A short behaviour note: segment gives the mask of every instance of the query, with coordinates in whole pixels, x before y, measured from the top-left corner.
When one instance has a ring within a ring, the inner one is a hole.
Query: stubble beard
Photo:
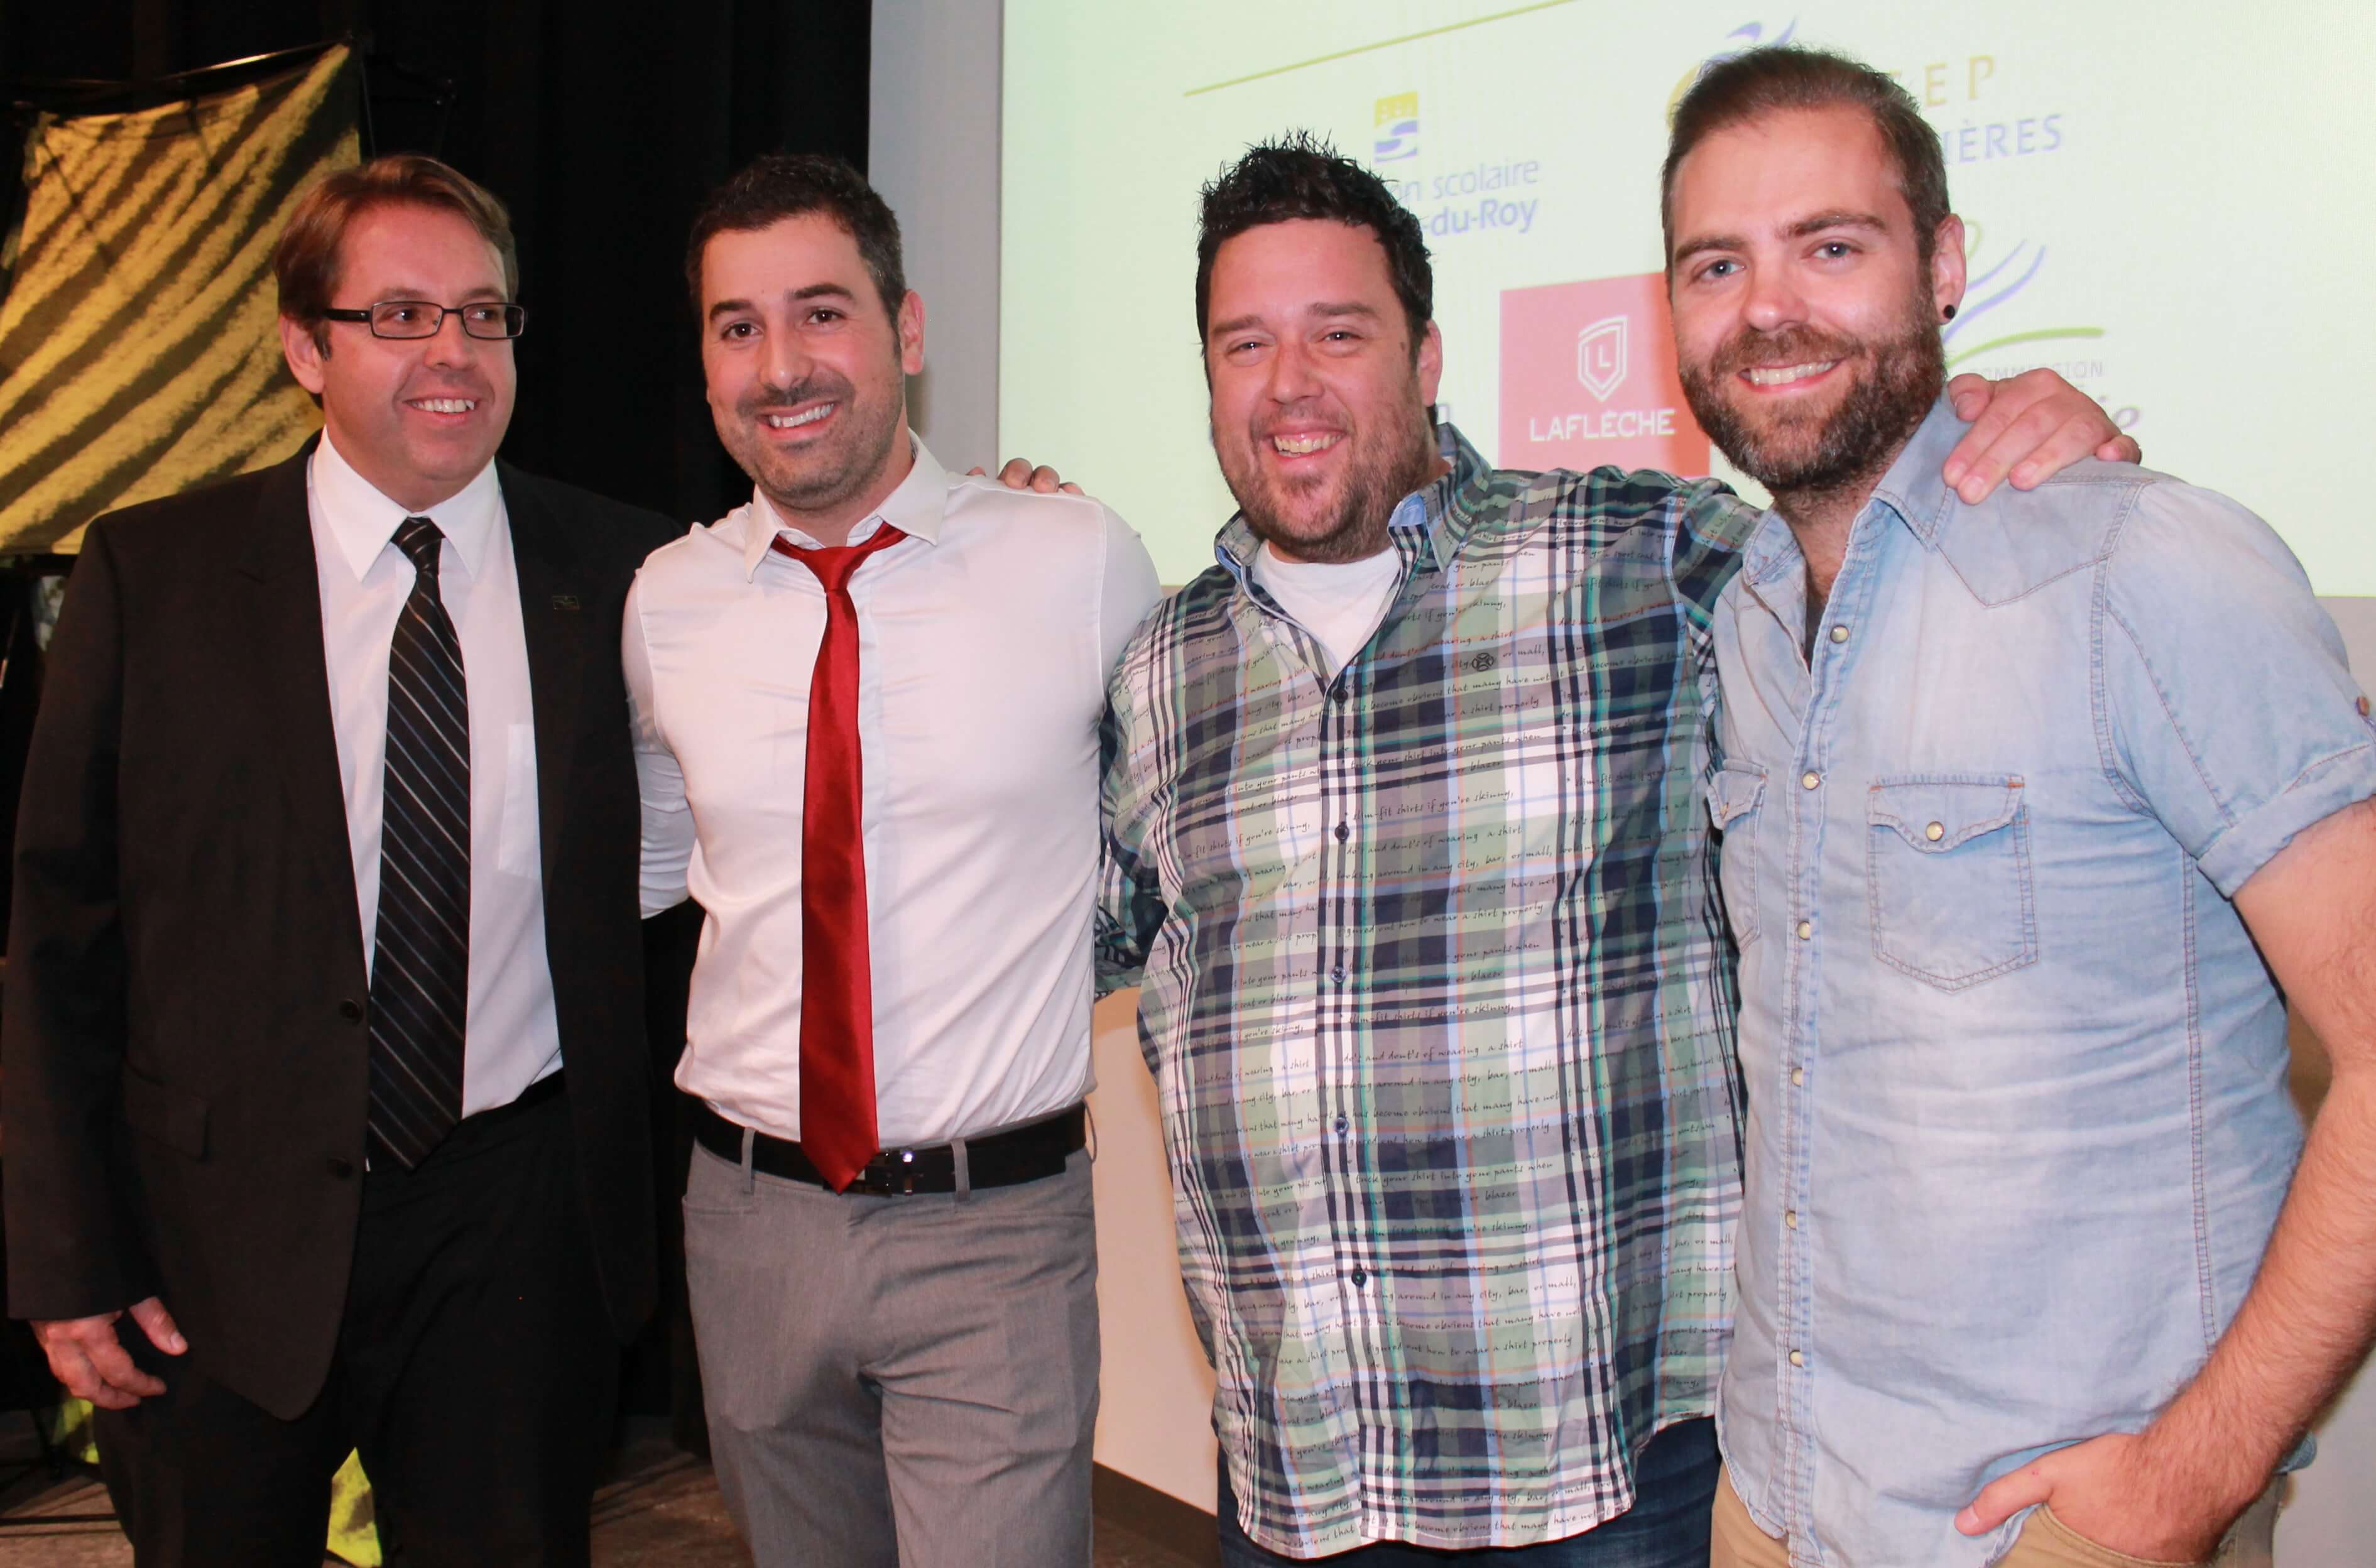
[[[1224,477],[1250,529],[1287,558],[1318,564],[1340,564],[1367,559],[1387,547],[1387,523],[1399,502],[1428,481],[1437,458],[1423,406],[1414,404],[1403,438],[1365,445],[1359,442],[1336,501],[1325,510],[1322,525],[1289,524],[1289,502],[1321,487],[1325,478],[1282,487],[1265,473],[1258,452],[1268,436],[1254,433],[1254,453],[1248,471],[1235,472],[1227,457],[1222,462]]]
[[[879,410],[861,402],[852,384],[839,375],[816,375],[790,387],[760,387],[738,399],[736,434],[726,442],[738,465],[779,510],[790,513],[819,513],[847,502],[871,487],[881,477],[901,431],[899,401],[889,398]],[[838,404],[842,429],[831,439],[791,461],[766,442],[763,414],[820,398]]]
[[[1769,335],[1746,327],[1725,341],[1706,362],[1680,367],[1685,398],[1701,426],[1731,463],[1773,492],[1777,507],[1828,498],[1876,481],[1935,403],[1944,384],[1944,350],[1924,295],[1911,303],[1895,336],[1875,342],[1795,326]],[[1807,410],[1753,422],[1725,394],[1741,369],[1753,364],[1839,360],[1851,366],[1860,357],[1870,364],[1827,414]]]

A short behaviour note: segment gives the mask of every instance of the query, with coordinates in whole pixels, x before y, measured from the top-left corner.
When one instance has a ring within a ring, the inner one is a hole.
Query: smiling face
[[[1870,113],[1846,107],[1779,113],[1709,134],[1677,167],[1671,193],[1670,298],[1683,389],[1696,418],[1729,459],[1781,496],[1829,492],[1877,480],[1929,410],[1944,383],[1938,324],[1945,306],[1960,299],[1964,282],[1963,228],[1952,216],[1941,225],[1927,262],[1891,156]]]
[[[904,376],[922,370],[922,306],[916,293],[907,292],[896,318],[886,311],[851,235],[829,216],[814,213],[781,220],[762,230],[725,230],[709,238],[702,255],[703,362],[709,405],[719,437],[737,462],[784,517],[827,544],[837,544],[905,478],[913,458],[905,430]]]
[[[517,387],[512,341],[474,339],[464,334],[459,317],[449,314],[434,338],[414,339],[377,339],[365,323],[326,323],[327,352],[315,342],[313,328],[282,316],[279,326],[285,356],[300,384],[320,398],[326,433],[343,458],[385,495],[414,512],[423,512],[460,491],[491,462],[507,427]],[[449,306],[505,298],[502,258],[468,220],[448,209],[407,204],[369,207],[350,220],[340,241],[334,305],[356,309],[386,300],[410,299]]]
[[[1443,364],[1440,338],[1431,323],[1414,356],[1406,316],[1392,284],[1384,250],[1370,229],[1325,220],[1295,220],[1246,230],[1220,245],[1212,267],[1205,346],[1213,443],[1227,482],[1252,529],[1291,561],[1337,562],[1362,559],[1386,547],[1386,521],[1401,498],[1424,484],[1440,467],[1425,410],[1435,401]]]

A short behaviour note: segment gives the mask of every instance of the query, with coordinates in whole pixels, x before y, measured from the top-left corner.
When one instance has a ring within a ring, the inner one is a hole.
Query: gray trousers
[[[1084,1568],[1090,1562],[1090,1472],[1099,1375],[1095,1243],[1088,1155],[1075,1151],[1061,1177],[958,1194],[845,1195],[754,1172],[695,1146],[683,1203],[688,1283],[716,1469],[725,1503],[762,1568]]]

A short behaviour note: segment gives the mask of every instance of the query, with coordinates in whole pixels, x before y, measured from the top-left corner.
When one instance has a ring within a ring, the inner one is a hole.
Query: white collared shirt
[[[526,644],[512,540],[494,467],[491,464],[458,493],[424,513],[446,537],[440,552],[440,594],[462,647],[469,720],[471,823],[469,944],[463,1115],[502,1105],[563,1064],[545,933],[533,725]],[[366,966],[374,956],[380,874],[389,648],[396,624],[417,575],[392,535],[410,512],[377,491],[342,458],[326,432],[308,467],[309,512],[321,602],[326,662]]]
[[[1090,1088],[1091,914],[1098,854],[1099,731],[1108,671],[1160,589],[1138,537],[1099,502],[1010,491],[992,480],[950,476],[917,441],[913,470],[849,540],[860,543],[886,522],[910,536],[861,563],[849,582],[860,632],[859,721],[879,1135],[884,1147],[935,1144],[1009,1126],[1063,1110]],[[706,910],[677,1083],[734,1122],[798,1139],[802,827],[809,684],[825,627],[826,599],[814,573],[770,549],[778,534],[797,548],[816,546],[755,493],[751,504],[653,553],[625,601],[624,656],[644,804],[643,901],[647,915],[692,896]]]

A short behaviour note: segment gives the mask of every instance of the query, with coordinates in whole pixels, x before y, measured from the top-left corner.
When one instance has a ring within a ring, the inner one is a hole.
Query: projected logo
[[[1415,91],[1379,98],[1374,104],[1372,164],[1382,164],[1417,158],[1419,150],[1419,98]]]
[[[1605,402],[1622,384],[1626,374],[1628,317],[1621,315],[1597,322],[1582,329],[1577,339],[1577,379],[1597,399]]]
[[[1765,23],[1752,21],[1731,30],[1717,51],[1684,73],[1670,93],[1668,104],[1668,116],[1670,121],[1683,96],[1707,69],[1755,48],[1765,46],[1776,47],[1789,43],[1795,34],[1796,21],[1795,17],[1769,37]]]
[[[2143,416],[2136,406],[2119,403],[2101,387],[2110,368],[2103,350],[2095,346],[2108,336],[2103,326],[2086,324],[2039,325],[2036,308],[2045,303],[2044,292],[2029,294],[2045,266],[2047,248],[2024,239],[2000,259],[1984,265],[1983,229],[1978,221],[1966,221],[1967,284],[1958,316],[1941,332],[1950,374],[1972,370],[1997,379],[2039,366],[2053,370],[2103,403],[2120,428],[2132,429]]]
[[[1877,56],[1871,61],[1907,90],[1922,113],[1934,117],[1946,162],[1956,165],[2060,154],[2072,141],[2064,109],[2033,96],[2041,80],[2008,67],[2018,62],[1959,36],[1961,29],[1942,40],[1934,38],[1909,57],[1895,62]],[[1668,112],[1670,121],[1682,97],[1707,70],[1753,49],[1790,43],[1796,33],[1796,18],[1778,26],[1762,21],[1747,21],[1728,32],[1706,57],[1684,71],[1669,95]]]
[[[1652,273],[1508,291],[1501,294],[1500,465],[1519,469],[1581,469],[1608,464],[1696,476],[1709,472],[1710,444],[1685,405],[1675,364],[1663,273]]]

